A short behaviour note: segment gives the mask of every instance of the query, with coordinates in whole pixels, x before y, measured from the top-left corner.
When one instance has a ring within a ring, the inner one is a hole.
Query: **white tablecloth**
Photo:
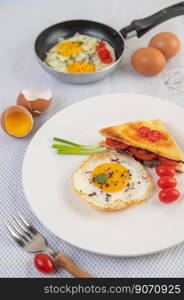
[[[163,31],[171,31],[178,34],[184,46],[184,16],[170,20],[157,27],[140,39],[135,38],[128,40],[125,59],[120,69],[103,81],[85,85],[72,85],[61,82],[44,72],[38,64],[34,55],[34,41],[39,32],[52,24],[69,19],[83,18],[95,20],[106,23],[118,30],[127,25],[134,19],[145,17],[160,9],[178,2],[171,0],[156,0],[152,1],[144,0],[46,0],[33,0],[29,1],[17,0],[0,0],[0,35],[1,39],[0,54],[0,108],[2,112],[8,106],[14,104],[19,91],[27,87],[38,88],[50,88],[54,94],[54,101],[46,114],[35,118],[34,129],[28,137],[21,139],[16,139],[7,135],[1,130],[0,135],[0,277],[36,277],[45,276],[34,269],[32,262],[33,256],[23,251],[16,245],[7,232],[2,222],[17,209],[27,218],[46,236],[51,246],[64,252],[75,262],[90,272],[96,277],[184,277],[184,243],[160,253],[147,256],[131,258],[121,258],[102,256],[78,249],[59,239],[45,229],[36,218],[29,208],[22,189],[21,176],[22,163],[25,151],[31,139],[42,124],[58,111],[71,104],[87,97],[101,94],[117,92],[130,92],[147,94],[165,98],[183,105],[184,101],[184,96],[171,96],[163,82],[163,73],[180,66],[183,62],[183,49],[179,55],[168,62],[164,72],[154,77],[149,78],[137,74],[130,65],[130,57],[135,48],[147,46],[148,41],[155,33]],[[51,276],[56,277],[71,277],[62,270]]]

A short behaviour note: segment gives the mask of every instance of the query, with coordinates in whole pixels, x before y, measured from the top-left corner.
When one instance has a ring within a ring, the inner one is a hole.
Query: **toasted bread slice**
[[[184,158],[181,150],[167,129],[164,124],[159,118],[155,120],[146,120],[134,122],[129,122],[125,123],[115,126],[104,128],[99,131],[103,136],[108,137],[127,144],[132,146],[146,150],[154,153],[169,159],[177,161],[184,162]],[[153,130],[157,130],[161,132],[162,138],[157,141],[153,142],[146,138],[142,138],[138,136],[137,131],[141,126],[146,126]]]

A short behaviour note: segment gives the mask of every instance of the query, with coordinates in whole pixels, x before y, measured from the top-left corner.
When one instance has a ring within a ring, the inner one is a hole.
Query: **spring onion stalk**
[[[73,148],[80,149],[89,150],[89,149],[93,150],[101,148],[100,146],[96,145],[92,145],[88,146],[86,145],[82,145],[79,147],[75,146],[71,146],[58,144],[53,144],[52,147],[58,149],[62,149],[60,150],[65,149],[69,149]]]
[[[66,149],[68,150],[62,149],[64,150],[59,149],[57,150],[57,154],[82,154],[80,155],[84,154],[88,155],[100,153],[103,153],[107,151],[107,149],[103,147],[96,149],[98,148],[94,149],[79,149],[72,147],[70,148],[72,149]]]
[[[86,154],[88,155],[98,153],[102,153],[107,151],[107,149],[98,145],[83,145],[71,142],[72,141],[65,140],[60,138],[54,137],[53,140],[64,144],[54,144],[51,146],[57,150],[57,154]]]
[[[70,141],[55,137],[54,136],[53,140],[56,141],[60,142],[74,146],[79,147],[82,145],[78,144],[77,144]]]
[[[97,145],[83,145],[71,142],[72,141],[65,140],[60,138],[54,137],[53,140],[58,141],[62,143],[78,147],[86,149],[87,148],[97,148],[98,146],[98,148],[101,146]]]

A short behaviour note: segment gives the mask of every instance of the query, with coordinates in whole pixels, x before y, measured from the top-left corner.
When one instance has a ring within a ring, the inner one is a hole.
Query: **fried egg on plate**
[[[90,205],[95,208],[112,211],[115,210],[119,210],[138,203],[144,202],[150,196],[152,189],[152,184],[149,176],[147,172],[141,164],[133,158],[125,154],[121,154],[111,152],[103,154],[95,154],[84,160],[77,170],[73,173],[73,183],[74,191],[79,195]]]

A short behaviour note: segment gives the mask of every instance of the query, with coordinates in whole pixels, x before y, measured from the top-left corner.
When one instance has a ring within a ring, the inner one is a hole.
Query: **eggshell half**
[[[29,117],[31,121],[31,125],[30,130],[26,133],[24,134],[26,135],[18,136],[15,137],[23,137],[27,135],[32,129],[33,125],[33,118],[30,112],[24,107],[20,105],[13,105],[15,106],[11,106],[5,109],[5,110],[1,115],[0,121],[2,129],[8,134],[11,135],[8,131],[7,133],[6,125],[5,121],[7,116],[10,114],[17,112],[21,112],[25,114]]]
[[[52,93],[50,89],[41,90],[37,89],[24,89],[19,95],[16,103],[25,107],[34,115],[38,115],[46,111],[50,105],[52,101]]]

